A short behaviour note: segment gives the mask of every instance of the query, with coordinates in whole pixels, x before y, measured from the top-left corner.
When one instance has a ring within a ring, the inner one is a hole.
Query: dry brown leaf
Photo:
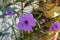
[[[60,14],[60,7],[56,6],[55,5],[52,9],[47,11],[48,10],[46,10],[44,15],[48,18],[53,18],[54,16],[54,12],[56,12]],[[50,9],[54,4],[47,4],[45,5],[46,9]]]

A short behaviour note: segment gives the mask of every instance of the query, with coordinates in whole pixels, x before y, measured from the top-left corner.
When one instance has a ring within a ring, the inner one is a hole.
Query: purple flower
[[[51,31],[56,31],[60,30],[60,22],[56,21],[51,25],[50,30]]]
[[[45,20],[43,17],[40,21],[40,24],[42,24],[46,21]]]
[[[25,15],[20,17],[18,25],[18,29],[21,30],[28,31],[28,32],[32,31],[32,26],[33,28],[36,24],[36,20],[31,13],[29,13]]]
[[[12,9],[8,9],[6,12],[7,15],[12,16],[14,12]]]

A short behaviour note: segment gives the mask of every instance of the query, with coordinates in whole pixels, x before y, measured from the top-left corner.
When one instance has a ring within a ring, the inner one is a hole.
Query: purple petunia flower
[[[45,22],[45,18],[43,18],[40,20],[40,24],[43,24]]]
[[[20,17],[18,25],[18,29],[21,30],[28,31],[28,32],[32,31],[32,27],[36,25],[36,20],[31,13],[29,13],[25,15]]]
[[[8,9],[6,12],[7,15],[12,16],[14,12],[12,9]]]
[[[51,25],[50,30],[51,31],[56,31],[60,30],[60,22],[56,21]]]

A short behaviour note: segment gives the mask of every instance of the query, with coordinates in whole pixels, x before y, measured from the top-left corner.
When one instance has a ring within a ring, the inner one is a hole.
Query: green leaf
[[[2,34],[2,32],[0,32],[0,37]]]
[[[18,0],[15,2],[23,2],[27,0],[25,0]]]
[[[39,14],[38,19],[41,18],[42,15],[40,15]]]
[[[11,33],[2,33],[2,36],[9,35]]]
[[[2,7],[3,6],[0,6],[0,10]]]
[[[0,32],[0,36],[4,36],[3,37],[6,35],[11,34],[9,33],[4,33]]]
[[[41,28],[39,22],[37,22],[37,28],[40,29]]]
[[[11,2],[10,4],[6,5],[6,8],[10,6],[11,4],[12,6]]]
[[[3,2],[6,2],[8,0],[3,0]]]
[[[36,0],[29,0],[25,5],[24,7],[26,7],[31,4],[31,3],[35,1]]]

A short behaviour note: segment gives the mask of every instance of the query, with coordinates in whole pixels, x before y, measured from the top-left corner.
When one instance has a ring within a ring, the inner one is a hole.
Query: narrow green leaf
[[[31,4],[31,3],[35,1],[36,0],[29,0],[25,5],[24,7],[26,7]]]
[[[0,32],[0,37],[2,34],[2,32]]]
[[[15,2],[21,2],[22,1],[23,2],[27,0],[18,0]]]

